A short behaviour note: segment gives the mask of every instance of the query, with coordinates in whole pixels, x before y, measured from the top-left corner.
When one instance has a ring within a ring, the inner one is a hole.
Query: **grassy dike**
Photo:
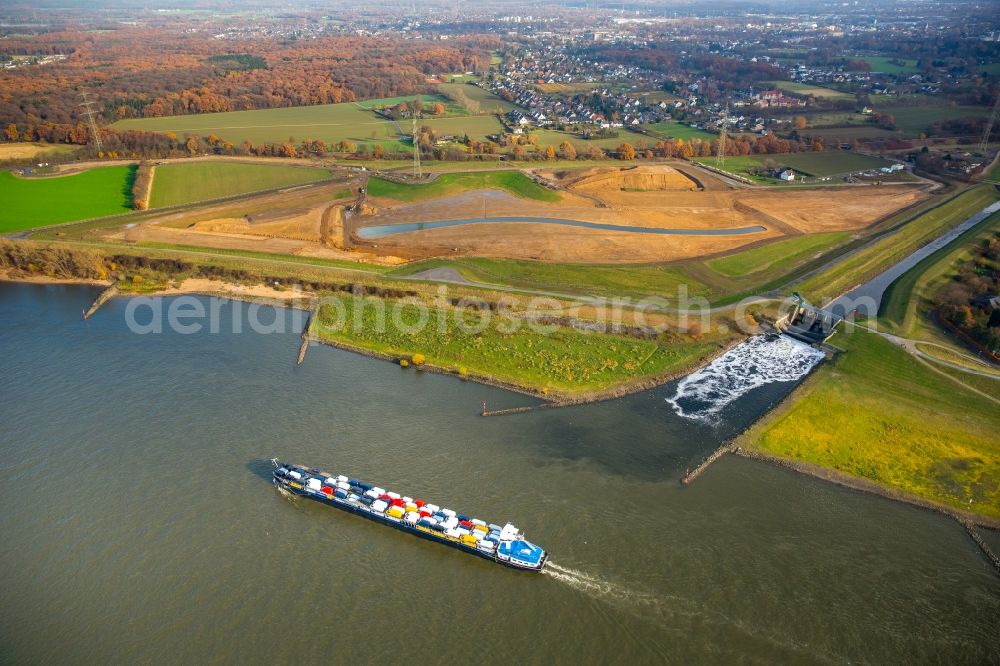
[[[796,285],[797,290],[814,303],[826,303],[878,274],[887,267],[903,259],[914,251],[999,199],[1000,195],[995,187],[988,185],[978,185],[970,188],[947,201],[922,213],[900,229],[866,246],[825,270],[810,276]]]
[[[433,369],[563,401],[585,401],[627,393],[679,376],[719,353],[736,336],[696,337],[677,335],[648,339],[608,333],[584,331],[568,326],[534,324],[515,311],[490,311],[431,304],[345,296],[326,300],[314,325],[313,333],[320,341],[390,359],[418,359]]]
[[[778,409],[774,410],[739,438],[737,444],[743,449],[868,481],[894,495],[900,493],[939,505],[984,516],[1000,524],[1000,441],[995,434],[1000,430],[1000,409],[992,402],[951,382],[885,339],[861,328],[837,335],[832,341],[846,351],[811,375]]]

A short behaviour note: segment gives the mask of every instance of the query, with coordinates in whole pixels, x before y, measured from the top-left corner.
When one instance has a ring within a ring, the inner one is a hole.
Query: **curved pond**
[[[677,229],[630,226],[587,222],[576,220],[542,217],[529,217],[515,216],[508,217],[474,218],[385,225],[377,225],[362,227],[357,230],[358,236],[365,239],[373,239],[397,234],[445,227],[475,224],[506,223],[527,223],[564,225],[599,230],[662,235],[683,235],[706,236],[742,235],[766,231],[766,226],[753,226],[719,229]]]

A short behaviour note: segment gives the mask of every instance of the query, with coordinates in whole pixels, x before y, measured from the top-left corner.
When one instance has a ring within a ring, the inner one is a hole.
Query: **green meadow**
[[[741,445],[777,456],[832,469],[919,497],[995,518],[1000,517],[1000,438],[995,437],[1000,425],[1000,411],[995,403],[962,387],[924,365],[896,345],[862,328],[838,334],[831,341],[847,350],[817,370],[782,407],[766,417],[743,437]]]
[[[315,330],[321,339],[394,357],[422,354],[430,366],[464,375],[482,378],[531,389],[555,396],[572,396],[606,389],[637,379],[685,370],[718,347],[718,341],[665,342],[586,332],[564,327],[555,327],[549,332],[535,331],[523,321],[504,314],[432,307],[429,312],[415,303],[346,298],[327,299],[321,308]]]
[[[293,166],[281,164],[255,164],[221,161],[207,162],[173,163],[155,167],[150,207],[155,208],[183,204],[229,196],[314,182],[330,178],[330,172],[324,169]]]
[[[382,196],[404,201],[415,201],[441,197],[466,190],[477,189],[501,189],[519,197],[549,202],[560,201],[560,195],[539,185],[518,171],[499,171],[495,172],[475,172],[442,174],[433,181],[425,184],[403,184],[372,177],[368,184],[368,194],[372,196]]]
[[[50,225],[129,212],[133,209],[131,189],[135,174],[135,166],[98,167],[81,173],[64,176],[37,178],[21,178],[8,171],[0,171],[0,230],[5,233],[25,230]]]

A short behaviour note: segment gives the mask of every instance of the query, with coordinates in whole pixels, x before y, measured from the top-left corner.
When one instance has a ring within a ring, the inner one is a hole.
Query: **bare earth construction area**
[[[615,263],[669,262],[727,252],[760,241],[805,234],[861,229],[899,209],[924,199],[924,189],[918,186],[856,187],[846,197],[844,189],[752,190],[733,188],[709,173],[665,166],[648,166],[629,169],[602,168],[576,172],[538,171],[532,174],[559,194],[558,202],[538,201],[491,189],[477,189],[417,202],[391,196],[370,196],[365,213],[353,222],[359,226],[410,224],[446,220],[462,220],[518,217],[567,219],[599,224],[688,231],[674,235],[637,234],[626,231],[583,228],[566,225],[498,222],[422,229],[372,240],[354,235],[355,248],[414,259],[454,256],[472,256],[555,261]],[[423,185],[398,186],[419,189]],[[747,234],[748,227],[760,229]]]
[[[392,175],[391,180],[345,171],[330,182],[252,197],[236,202],[191,207],[126,226],[95,231],[103,239],[136,243],[155,243],[344,259],[392,265],[431,258],[468,257],[611,264],[674,262],[721,255],[765,242],[803,235],[837,232],[855,233],[927,197],[927,185],[846,186],[809,189],[733,187],[711,173],[689,166],[654,165],[620,169],[608,167],[561,171],[549,169],[448,174],[413,183]],[[367,188],[367,198],[360,200],[360,188]],[[449,225],[412,226],[447,221]]]

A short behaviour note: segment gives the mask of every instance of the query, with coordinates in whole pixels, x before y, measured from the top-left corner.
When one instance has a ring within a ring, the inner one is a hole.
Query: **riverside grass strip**
[[[547,396],[575,398],[590,392],[601,392],[631,381],[679,372],[690,368],[719,347],[720,340],[698,340],[679,335],[669,340],[639,339],[619,335],[587,332],[560,326],[536,329],[523,320],[497,313],[486,313],[468,309],[428,307],[405,301],[382,301],[346,297],[332,300],[328,298],[320,309],[315,331],[318,339],[393,358],[422,354],[427,365],[458,374],[517,387]]]
[[[1000,195],[993,186],[981,185],[971,188],[914,218],[898,231],[887,235],[844,259],[828,269],[813,275],[796,285],[797,290],[813,302],[824,303],[847,291],[909,255],[913,251],[999,199]]]
[[[821,367],[779,408],[764,418],[739,440],[740,445],[750,450],[831,469],[950,507],[1000,519],[1000,441],[994,436],[1000,426],[1000,412],[992,401],[964,389],[930,369],[898,347],[875,334],[857,328],[850,335],[838,334],[831,341],[847,350]]]

